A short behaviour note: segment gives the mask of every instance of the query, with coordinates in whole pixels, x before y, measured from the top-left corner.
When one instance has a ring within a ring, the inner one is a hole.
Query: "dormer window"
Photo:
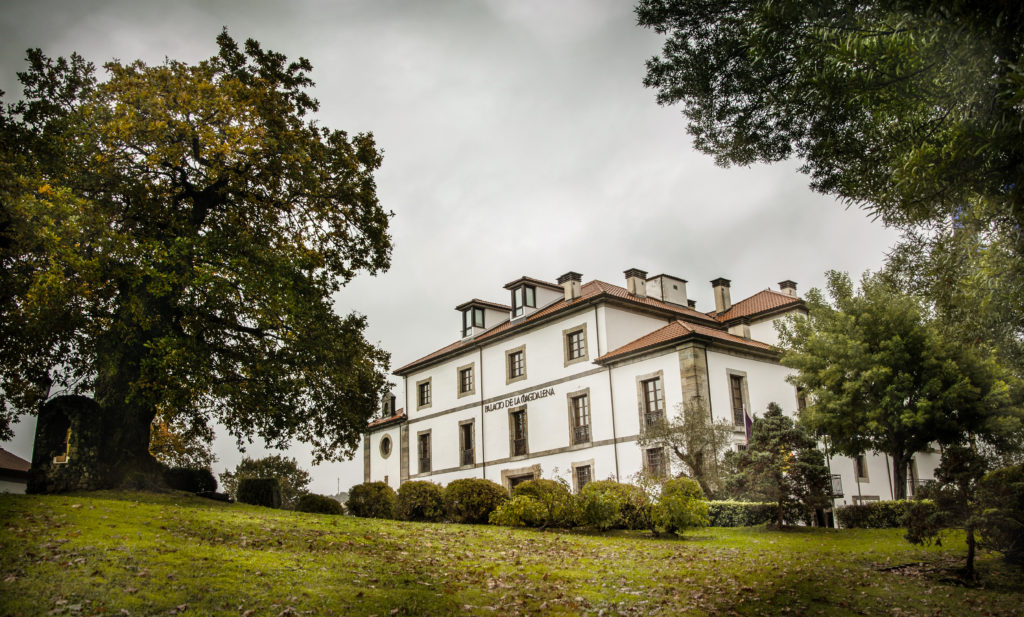
[[[525,308],[536,308],[536,287],[529,285],[522,285],[512,290],[512,317],[515,318],[523,316],[525,312]]]
[[[484,309],[477,307],[470,307],[462,311],[463,324],[462,331],[462,337],[467,337],[471,335],[473,328],[484,328]]]

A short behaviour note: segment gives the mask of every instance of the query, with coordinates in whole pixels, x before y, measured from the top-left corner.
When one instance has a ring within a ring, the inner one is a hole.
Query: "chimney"
[[[581,296],[581,282],[582,274],[570,271],[557,278],[557,282],[563,287],[565,296],[565,301],[568,302]]]
[[[746,339],[750,339],[751,337],[749,322],[746,320],[742,320],[741,322],[734,324],[728,328],[728,333]]]
[[[634,268],[625,271],[627,291],[631,294],[641,298],[646,297],[646,282],[647,272]]]
[[[646,279],[646,295],[650,298],[655,298],[662,301],[680,306],[687,306],[686,284],[687,280],[664,274],[662,274]]]
[[[799,296],[797,296],[797,283],[791,280],[785,280],[778,283],[781,293],[795,298]]]
[[[711,281],[713,288],[716,310],[717,313],[723,313],[727,311],[731,308],[730,289],[730,280],[720,277]]]

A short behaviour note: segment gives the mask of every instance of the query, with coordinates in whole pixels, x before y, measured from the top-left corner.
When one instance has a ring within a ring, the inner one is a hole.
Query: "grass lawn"
[[[763,528],[715,528],[693,531],[683,538],[654,539],[646,535],[542,532],[494,527],[405,523],[297,513],[209,501],[185,495],[110,492],[60,496],[0,496],[0,615],[226,615],[246,617],[300,615],[814,615],[1024,615],[1024,573],[982,553],[978,563],[983,585],[966,589],[951,580],[949,572],[961,564],[964,547],[961,537],[949,537],[942,547],[915,547],[902,540],[902,530],[767,530]]]

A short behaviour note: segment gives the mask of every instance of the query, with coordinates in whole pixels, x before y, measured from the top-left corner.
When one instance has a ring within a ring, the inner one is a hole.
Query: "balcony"
[[[645,425],[647,428],[651,428],[662,425],[665,421],[665,415],[663,411],[645,412]]]
[[[831,474],[831,496],[834,498],[841,498],[844,496],[841,477],[839,474]]]
[[[431,462],[430,458],[419,458],[419,472],[422,473],[431,472]]]
[[[463,449],[461,452],[461,464],[465,466],[466,465],[473,465],[475,461],[474,451],[471,447],[470,449]]]
[[[524,438],[514,439],[512,441],[512,456],[522,456],[528,454],[527,444],[527,440],[524,436]]]
[[[582,426],[578,426],[573,429],[573,445],[577,445],[591,442],[590,428],[588,424]]]

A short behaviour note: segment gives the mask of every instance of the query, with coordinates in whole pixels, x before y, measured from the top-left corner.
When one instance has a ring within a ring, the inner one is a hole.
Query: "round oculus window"
[[[392,442],[390,437],[385,435],[382,439],[380,443],[380,453],[383,458],[387,458],[390,454],[392,449]]]

